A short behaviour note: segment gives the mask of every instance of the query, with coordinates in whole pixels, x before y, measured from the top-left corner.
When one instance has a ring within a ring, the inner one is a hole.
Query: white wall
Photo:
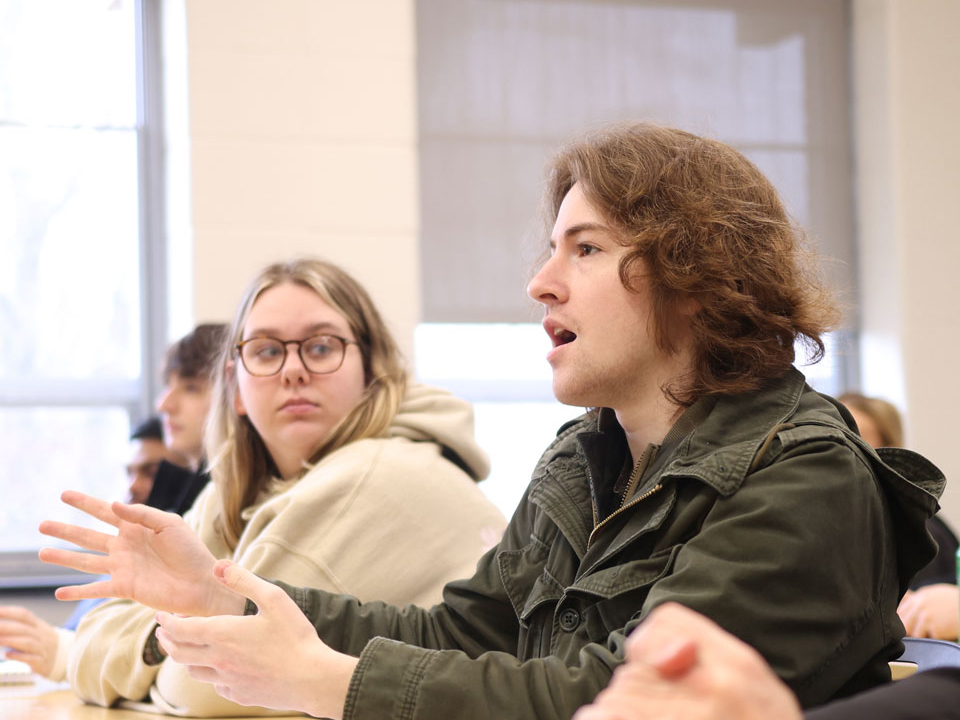
[[[864,391],[896,402],[906,413],[907,443],[939,465],[948,478],[960,484],[960,458],[956,451],[956,408],[960,406],[960,387],[951,377],[960,357],[957,316],[960,299],[960,234],[955,216],[960,194],[960,142],[955,126],[960,115],[960,48],[955,39],[960,20],[960,3],[955,0],[854,0],[854,48],[855,124],[862,324],[863,332],[862,372]],[[960,486],[948,487],[941,504],[955,528],[960,528]]]
[[[312,0],[186,0],[186,32],[188,51],[190,177],[193,245],[193,306],[196,320],[231,319],[244,286],[258,269],[269,262],[303,254],[317,255],[342,265],[368,288],[406,353],[411,355],[413,330],[420,314],[413,0],[367,0],[358,3]]]

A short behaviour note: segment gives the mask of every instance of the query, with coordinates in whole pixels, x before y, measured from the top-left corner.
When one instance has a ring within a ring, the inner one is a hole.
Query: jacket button
[[[571,632],[575,630],[580,623],[580,613],[576,610],[572,608],[567,608],[560,613],[559,622],[561,629],[566,632]]]

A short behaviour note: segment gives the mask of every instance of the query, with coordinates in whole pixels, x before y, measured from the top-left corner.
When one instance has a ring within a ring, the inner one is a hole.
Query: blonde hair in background
[[[892,403],[882,399],[863,395],[859,393],[846,392],[837,399],[848,407],[863,413],[872,419],[881,437],[882,442],[884,447],[903,447],[903,429],[900,413]]]
[[[331,263],[311,258],[300,258],[268,266],[258,273],[245,291],[218,361],[212,402],[205,435],[205,444],[212,477],[221,501],[218,528],[230,548],[235,548],[244,527],[243,509],[253,504],[274,471],[266,446],[248,418],[237,414],[234,401],[237,390],[234,347],[240,340],[246,320],[256,300],[268,289],[287,283],[298,284],[313,290],[329,305],[343,316],[349,325],[363,357],[366,386],[362,399],[331,431],[304,465],[303,473],[328,454],[352,441],[384,435],[396,415],[407,386],[407,371],[398,347],[365,289],[352,277]]]

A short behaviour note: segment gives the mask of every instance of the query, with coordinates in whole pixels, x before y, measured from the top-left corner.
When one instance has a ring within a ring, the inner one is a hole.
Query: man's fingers
[[[102,580],[86,584],[60,587],[55,592],[55,596],[58,600],[69,601],[87,599],[94,599],[119,597],[111,580]]]
[[[55,521],[43,520],[39,527],[39,533],[63,540],[88,550],[104,553],[108,552],[108,544],[115,536],[79,526]]]
[[[108,557],[104,555],[53,548],[42,548],[38,554],[39,559],[43,562],[73,569],[92,574],[105,574],[109,572]]]
[[[262,610],[275,604],[279,593],[286,599],[286,594],[276,586],[258,577],[247,569],[226,560],[221,560],[216,563],[213,570],[214,574],[224,585],[238,594],[251,600]]]
[[[181,522],[181,518],[177,514],[165,512],[142,504],[129,505],[119,502],[115,502],[112,507],[113,514],[121,520],[140,525],[156,532],[163,530],[173,524]]]
[[[75,491],[68,490],[61,494],[61,500],[65,503],[91,516],[116,527],[120,524],[116,515],[113,511],[112,504],[94,497]]]
[[[649,661],[659,672],[664,678],[671,678],[683,675],[690,671],[697,659],[697,646],[695,641],[689,638],[679,638],[675,641],[670,642],[652,653]]]

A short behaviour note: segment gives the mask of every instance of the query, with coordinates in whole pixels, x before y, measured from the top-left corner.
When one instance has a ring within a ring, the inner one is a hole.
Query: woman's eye
[[[330,343],[326,341],[316,341],[307,344],[305,350],[308,355],[314,357],[324,357],[332,352],[333,349]]]
[[[263,359],[269,359],[277,357],[282,351],[281,347],[271,344],[256,349],[255,352],[256,357]]]
[[[578,249],[579,255],[584,256],[588,256],[594,254],[600,250],[596,247],[591,245],[582,244],[578,245]]]

